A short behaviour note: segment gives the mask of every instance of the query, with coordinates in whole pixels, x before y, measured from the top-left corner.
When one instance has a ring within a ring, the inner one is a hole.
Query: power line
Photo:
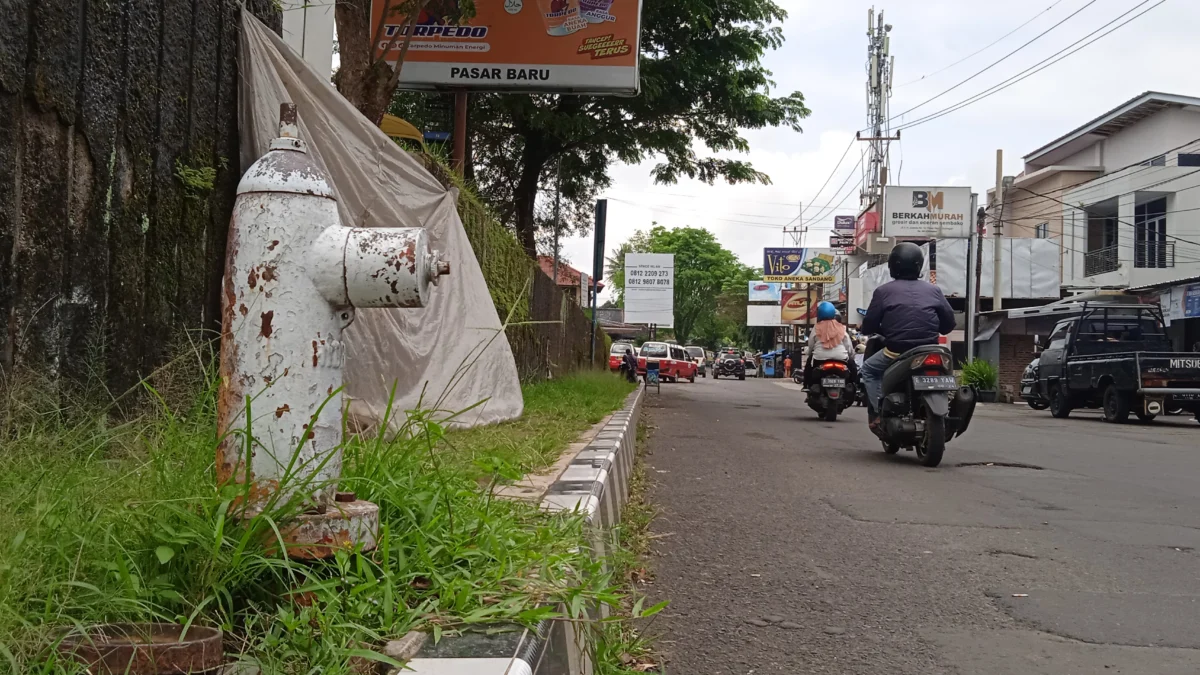
[[[857,139],[852,137],[849,143],[842,154],[837,163],[831,171],[822,185],[814,195],[811,201],[815,202],[842,164],[849,151]],[[801,207],[801,217],[808,210],[808,206]],[[861,165],[861,157],[860,162]]]
[[[1086,208],[1082,208],[1068,203],[1048,195],[1042,194],[1027,188],[1019,188],[1044,198],[1054,201],[1071,208],[1080,209],[1086,212]],[[1178,180],[1200,172],[1200,168],[1180,176],[1174,177],[1158,183],[1142,187],[1140,190],[1145,190],[1167,182]],[[1163,233],[1164,237],[1189,244],[1190,245],[1200,247],[1200,243],[1169,234]],[[1120,218],[1112,218],[1117,223],[1136,228],[1136,224],[1121,220]],[[1177,193],[1189,189],[1200,187],[1200,183],[1174,192]]]
[[[928,99],[890,118],[889,121],[898,119],[911,112],[939,98],[965,84],[998,65],[1054,30],[1097,2],[1097,0],[1089,0],[1087,3],[1047,29],[1007,54],[970,76]]]
[[[840,194],[842,190],[854,175],[863,162],[862,156],[860,156],[860,160],[851,170],[841,185],[835,191],[835,200],[837,194]],[[811,220],[814,221],[820,221],[821,218],[832,214],[834,208],[827,211],[823,209],[816,214]],[[841,201],[838,203],[838,207],[844,204],[850,193],[847,193],[847,195],[842,197]],[[858,185],[861,185],[863,181],[861,174]],[[852,188],[851,193],[854,192]]]
[[[897,86],[902,87],[916,83],[944,72],[984,51],[997,44],[1029,24],[1061,3],[1064,0],[1056,0],[1053,4],[987,45],[956,61],[936,71]]]
[[[1096,42],[1163,4],[1167,0],[1160,0],[1155,4],[1073,50],[1063,54],[1066,51],[1146,4],[1152,0],[1144,0],[1133,8],[1051,56],[1006,80],[975,95],[941,110],[913,121],[904,123],[897,128],[903,130],[932,121],[989,97],[1059,62]],[[1062,53],[1061,57],[1055,58]]]

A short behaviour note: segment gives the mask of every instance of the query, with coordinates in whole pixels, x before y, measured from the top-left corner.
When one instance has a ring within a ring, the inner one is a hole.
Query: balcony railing
[[[1084,260],[1085,276],[1092,276],[1106,273],[1116,271],[1119,265],[1119,254],[1117,245],[1114,245],[1086,252]]]
[[[1171,268],[1175,266],[1175,242],[1144,241],[1135,243],[1135,268]]]

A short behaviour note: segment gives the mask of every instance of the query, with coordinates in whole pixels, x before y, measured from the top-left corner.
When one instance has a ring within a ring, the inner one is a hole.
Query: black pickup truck
[[[1132,411],[1141,421],[1149,421],[1169,408],[1181,408],[1195,414],[1200,422],[1200,353],[1172,352],[1160,308],[1156,305],[1079,304],[1078,310],[1057,323],[1040,353],[1037,371],[1038,394],[1046,400],[1054,417],[1065,418],[1076,408],[1101,408],[1106,422],[1125,423]]]

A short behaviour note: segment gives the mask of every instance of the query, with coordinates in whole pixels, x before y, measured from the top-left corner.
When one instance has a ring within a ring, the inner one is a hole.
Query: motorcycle
[[[806,403],[826,421],[836,421],[838,415],[853,403],[853,390],[847,387],[848,366],[844,362],[832,360],[820,362],[814,362],[812,366],[814,370],[811,386],[806,390],[807,396]]]
[[[940,345],[929,345],[910,350],[899,356],[887,369],[882,377],[883,397],[879,410],[880,422],[873,431],[880,440],[886,453],[895,454],[903,447],[914,451],[922,465],[935,468],[943,460],[946,442],[966,432],[977,402],[972,387],[960,387],[953,373],[951,353]],[[867,358],[884,348],[883,338],[877,336],[868,341]]]

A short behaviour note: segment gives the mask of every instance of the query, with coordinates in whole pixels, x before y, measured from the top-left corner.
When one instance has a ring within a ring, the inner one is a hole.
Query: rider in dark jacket
[[[875,290],[861,329],[864,334],[883,335],[886,347],[864,361],[860,374],[868,394],[868,402],[874,419],[882,397],[882,377],[887,368],[900,354],[914,348],[937,343],[940,335],[949,334],[955,327],[953,312],[942,291],[936,286],[919,278],[924,262],[923,251],[912,242],[902,242],[895,247],[889,256],[889,271],[894,280],[881,286]]]

